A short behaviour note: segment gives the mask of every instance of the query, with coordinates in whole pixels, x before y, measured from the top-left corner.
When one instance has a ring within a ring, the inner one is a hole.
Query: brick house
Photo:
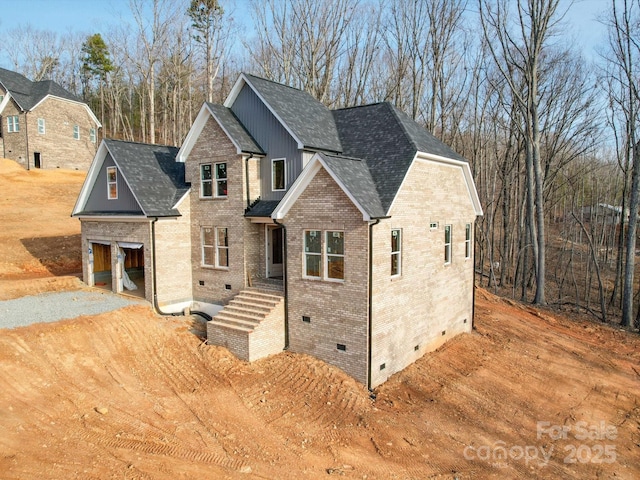
[[[49,80],[34,82],[15,72],[0,68],[0,143],[3,157],[14,160],[27,169],[34,168],[63,168],[81,170],[87,170],[96,153],[99,128],[102,126],[87,104],[83,102],[55,82]]]
[[[187,196],[178,203],[176,193],[164,192],[180,215],[172,217],[173,229],[153,233],[149,225],[156,217],[147,211],[144,230],[152,236],[136,237],[156,260],[148,297],[158,296],[157,307],[164,312],[186,307],[205,312],[214,317],[207,324],[208,343],[225,346],[241,358],[249,361],[286,349],[314,356],[339,367],[371,389],[458,333],[471,331],[473,310],[473,234],[475,218],[483,214],[468,163],[389,102],[331,111],[302,91],[242,73],[224,105],[204,104],[174,160],[184,168],[184,184],[174,183],[180,191],[190,185]],[[133,223],[108,210],[104,201],[108,188],[108,168],[120,170],[120,160],[111,165],[101,145],[73,214],[82,219],[83,259],[88,271],[91,240],[107,241],[118,235],[122,242],[130,242],[124,224]],[[166,273],[159,271],[168,255],[173,287],[165,289]],[[141,163],[132,157],[121,164]],[[102,144],[112,152],[112,140]],[[122,177],[127,180],[132,173],[123,170]],[[101,200],[89,206],[91,196]]]

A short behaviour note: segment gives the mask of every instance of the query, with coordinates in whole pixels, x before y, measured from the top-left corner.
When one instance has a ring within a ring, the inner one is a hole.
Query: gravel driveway
[[[0,329],[7,328],[14,328],[42,322],[53,322],[65,319],[75,318],[82,315],[94,315],[115,310],[131,305],[146,303],[143,299],[125,297],[108,292],[79,291],[48,293],[4,301],[0,301]]]

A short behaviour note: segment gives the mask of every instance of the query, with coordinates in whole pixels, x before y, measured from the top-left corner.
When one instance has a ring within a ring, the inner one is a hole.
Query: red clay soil
[[[360,479],[640,478],[640,337],[636,334],[504,300],[478,288],[474,333],[458,336],[377,388],[373,400],[366,388],[337,369],[307,356],[285,352],[251,364],[238,361],[225,349],[204,344],[200,325],[191,318],[156,316],[149,305],[130,307],[106,314],[0,331],[0,479],[97,479],[326,478],[332,476]],[[78,221],[68,218],[84,175],[68,171],[23,171],[12,162],[0,161],[0,198],[1,216],[0,300],[45,291],[83,288],[77,278],[80,262]]]

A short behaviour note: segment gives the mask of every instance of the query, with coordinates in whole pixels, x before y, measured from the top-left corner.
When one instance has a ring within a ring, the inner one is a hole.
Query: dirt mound
[[[72,170],[25,170],[14,161],[2,159],[0,163],[0,242],[3,250],[0,259],[0,280],[5,279],[35,278],[77,274],[81,271],[80,224],[78,220],[70,217],[74,205],[85,177],[86,173]]]
[[[0,474],[3,480],[82,479],[183,479],[224,478],[315,479],[330,476],[358,479],[640,478],[640,336],[586,320],[570,320],[558,314],[501,298],[478,288],[473,333],[458,336],[393,377],[372,394],[341,371],[308,356],[284,352],[250,364],[239,361],[225,349],[204,344],[201,325],[193,318],[156,316],[150,306],[129,307],[108,314],[0,331]],[[79,265],[79,221],[68,218],[85,175],[77,172],[25,171],[3,160],[0,178],[0,247],[0,300],[53,290],[84,288],[72,274]]]

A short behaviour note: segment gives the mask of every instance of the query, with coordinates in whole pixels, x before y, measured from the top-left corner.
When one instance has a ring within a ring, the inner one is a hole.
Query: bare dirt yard
[[[105,314],[0,331],[0,479],[101,479],[336,478],[371,479],[640,478],[640,336],[585,319],[575,319],[501,299],[478,288],[474,333],[459,336],[392,378],[371,395],[365,388],[338,370],[312,358],[285,352],[251,364],[238,361],[226,349],[205,345],[193,318],[159,317],[145,304]],[[0,159],[0,301],[47,291],[80,289],[79,221],[68,218],[85,175],[70,171],[24,171],[14,163]]]

